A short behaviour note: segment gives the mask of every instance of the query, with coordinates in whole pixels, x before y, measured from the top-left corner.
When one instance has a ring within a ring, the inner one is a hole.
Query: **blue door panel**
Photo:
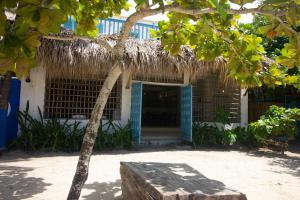
[[[142,104],[142,83],[140,82],[136,83],[132,83],[131,88],[131,103],[130,122],[132,132],[133,140],[136,144],[140,144],[141,136],[141,122]]]
[[[11,86],[9,94],[9,112],[7,118],[7,125],[6,131],[7,135],[6,140],[7,143],[16,138],[17,138],[18,128],[18,114],[20,102],[20,93],[21,81],[15,78],[12,78],[11,82]]]
[[[0,150],[4,149],[8,143],[9,142],[13,139],[17,138],[18,128],[18,116],[17,116],[19,108],[20,98],[20,89],[21,83],[19,79],[13,78],[12,77],[10,85],[8,101],[9,105],[8,104],[8,109],[0,109]],[[1,86],[0,84],[0,88],[1,90]]]
[[[186,141],[192,142],[192,87],[193,86],[189,85],[181,88],[181,107],[180,126],[181,138]]]

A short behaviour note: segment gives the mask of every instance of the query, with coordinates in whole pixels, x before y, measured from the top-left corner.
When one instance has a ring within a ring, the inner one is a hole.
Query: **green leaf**
[[[225,20],[227,15],[225,8],[219,3],[219,0],[209,0],[209,3],[214,7],[215,7],[221,16],[223,20]]]
[[[294,26],[298,25],[297,24],[297,17],[299,17],[297,14],[297,10],[296,6],[292,6],[294,7],[291,7],[287,10],[286,15],[286,17],[288,21],[288,23]]]
[[[5,7],[10,8],[16,8],[17,6],[17,0],[4,0],[4,3]]]
[[[229,0],[230,2],[240,5],[244,5],[245,4],[254,2],[256,0]]]
[[[25,39],[24,44],[29,47],[34,48],[35,48],[39,47],[41,43],[39,39],[38,40],[39,35],[36,31],[34,34],[33,32],[30,36],[29,34],[29,37]]]
[[[289,0],[264,0],[263,3],[264,4],[266,5],[271,4],[278,4],[287,3],[291,1]]]
[[[6,15],[5,17],[4,12],[0,12],[0,22],[1,20],[0,27],[0,35],[4,35],[6,27]]]

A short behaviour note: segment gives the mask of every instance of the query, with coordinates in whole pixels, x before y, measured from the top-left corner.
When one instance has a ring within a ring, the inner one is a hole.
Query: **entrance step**
[[[149,137],[147,136],[156,137],[179,137],[180,133],[180,129],[176,127],[176,128],[157,127],[156,127],[142,127],[141,131],[142,133],[142,137]]]
[[[164,145],[172,145],[181,144],[182,142],[182,141],[179,137],[173,136],[145,136],[141,138],[141,145],[159,145],[157,146]]]

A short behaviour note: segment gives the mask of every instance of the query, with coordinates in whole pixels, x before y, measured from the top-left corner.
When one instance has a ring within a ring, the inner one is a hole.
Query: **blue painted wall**
[[[0,109],[0,150],[3,150],[5,148],[6,144],[6,117],[7,113],[6,110]]]
[[[8,117],[7,116],[6,129],[6,133],[7,135],[6,140],[7,144],[9,142],[17,137],[18,129],[18,114],[20,102],[20,91],[21,83],[19,79],[13,78],[12,81],[9,96],[10,111]]]
[[[17,78],[12,78],[10,91],[9,92],[9,105],[7,110],[0,109],[0,150],[4,149],[8,143],[9,142],[13,139],[17,137],[18,129],[18,122],[17,117],[19,109],[20,99],[20,90],[21,84],[20,80],[16,79]]]
[[[125,22],[125,20],[123,19],[108,18],[108,19],[99,20],[99,22],[97,26],[99,33],[106,35],[108,35],[120,33]],[[131,33],[131,37],[134,37],[140,39],[151,39],[150,30],[152,29],[157,31],[158,27],[155,23],[151,24],[143,23],[136,23],[132,28]],[[76,24],[75,20],[71,17],[68,17],[68,21],[63,25],[66,29],[73,30],[73,32],[76,28]]]

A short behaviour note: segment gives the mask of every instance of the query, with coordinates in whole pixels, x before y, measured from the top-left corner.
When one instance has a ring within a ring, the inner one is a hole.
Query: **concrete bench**
[[[124,200],[245,200],[247,199],[245,195],[237,191],[228,188],[221,182],[207,178],[191,167],[185,164],[154,163],[121,162],[120,172],[122,183],[122,196]]]

